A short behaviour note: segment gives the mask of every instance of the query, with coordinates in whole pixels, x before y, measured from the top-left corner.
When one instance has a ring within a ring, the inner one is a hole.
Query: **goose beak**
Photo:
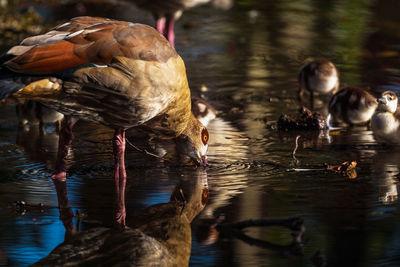
[[[204,167],[210,166],[208,164],[208,160],[206,155],[202,155],[204,156],[201,156],[201,163],[203,166]]]
[[[201,158],[191,158],[191,161],[185,165],[196,165],[197,167],[201,166],[205,167],[204,168],[209,166],[208,164],[208,160],[206,155],[202,156],[199,157]]]

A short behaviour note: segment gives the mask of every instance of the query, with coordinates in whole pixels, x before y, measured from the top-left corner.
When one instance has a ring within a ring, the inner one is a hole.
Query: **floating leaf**
[[[346,161],[339,165],[329,165],[325,168],[329,171],[332,171],[341,175],[349,177],[350,179],[354,179],[357,178],[357,173],[356,169],[357,163],[356,161]]]

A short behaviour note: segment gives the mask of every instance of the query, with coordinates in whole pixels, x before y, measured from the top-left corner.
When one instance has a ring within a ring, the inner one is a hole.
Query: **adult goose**
[[[151,27],[140,24],[94,17],[77,17],[44,34],[27,38],[18,45],[13,47],[0,58],[0,99],[12,95],[19,98],[38,100],[47,106],[64,114],[65,118],[60,134],[58,153],[55,170],[51,178],[62,181],[66,179],[66,157],[73,138],[72,127],[78,119],[100,123],[115,129],[113,140],[113,147],[115,162],[115,182],[117,191],[123,191],[126,183],[126,175],[124,159],[125,147],[125,130],[135,127],[161,139],[175,139],[179,153],[188,156],[197,164],[207,164],[208,130],[191,113],[191,100],[184,62],[167,40]],[[125,218],[117,219],[121,225],[125,225]],[[116,216],[124,213],[119,211]]]

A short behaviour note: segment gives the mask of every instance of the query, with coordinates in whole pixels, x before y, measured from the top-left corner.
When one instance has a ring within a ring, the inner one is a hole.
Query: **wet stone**
[[[297,116],[284,114],[280,116],[277,122],[277,126],[278,130],[283,131],[308,130],[323,130],[328,128],[327,122],[325,117],[321,114],[317,112],[313,112],[308,109],[302,106],[298,111]]]

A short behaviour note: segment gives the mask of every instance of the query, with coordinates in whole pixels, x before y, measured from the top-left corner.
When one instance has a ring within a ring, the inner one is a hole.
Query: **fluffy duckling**
[[[205,126],[206,126],[210,123],[209,122],[215,119],[217,114],[217,110],[211,105],[203,99],[198,97],[192,97],[191,100],[191,109],[194,116]]]
[[[328,60],[321,58],[311,60],[307,60],[301,69],[298,76],[299,83],[298,96],[300,102],[304,102],[303,101],[304,88],[310,92],[310,99],[311,109],[315,108],[314,107],[314,92],[321,94],[329,94],[333,95],[338,90],[339,86],[339,75],[337,70],[334,64]]]
[[[378,104],[376,98],[364,89],[357,87],[349,86],[343,88],[332,97],[329,104],[329,112],[335,122],[342,122],[346,123],[350,125],[361,124],[365,124],[369,122],[374,113],[376,109]]]
[[[385,91],[382,95],[378,100],[378,106],[377,111],[372,118],[371,124],[372,128],[375,138],[378,142],[387,143],[396,143],[400,144],[400,109],[398,105],[398,97],[394,92],[390,91]]]

